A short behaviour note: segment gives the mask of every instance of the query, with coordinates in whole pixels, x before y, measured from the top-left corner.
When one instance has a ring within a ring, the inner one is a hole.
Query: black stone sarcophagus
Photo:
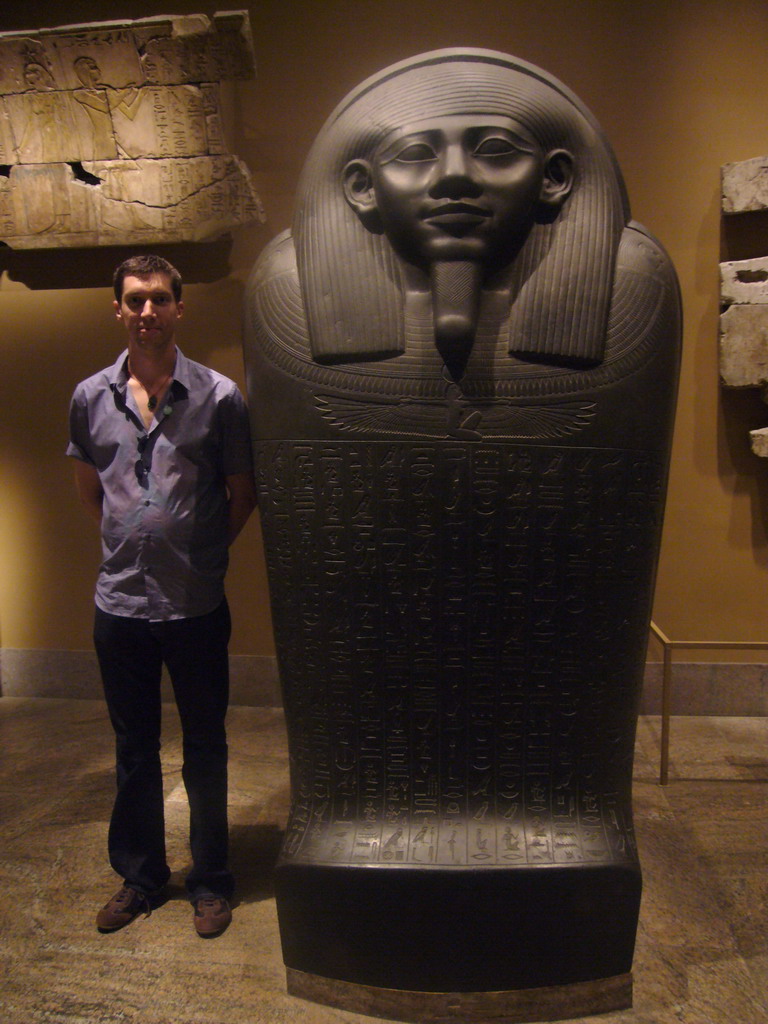
[[[674,272],[661,246],[630,218],[620,172],[594,118],[564,86],[537,68],[493,51],[446,49],[404,61],[367,80],[340,104],[318,136],[301,179],[295,224],[263,253],[248,285],[245,350],[263,529],[290,747],[292,810],[275,879],[281,934],[290,990],[317,1000],[388,1016],[466,1021],[504,1012],[507,1020],[577,1015],[626,1005],[642,884],[630,807],[633,746],[664,500],[680,338],[679,298]]]

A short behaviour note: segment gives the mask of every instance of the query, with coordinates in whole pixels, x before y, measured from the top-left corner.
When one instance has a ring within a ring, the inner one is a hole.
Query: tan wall
[[[453,45],[485,46],[516,54],[557,75],[591,108],[612,142],[626,178],[634,215],[667,246],[681,278],[685,315],[684,362],[654,618],[673,639],[765,639],[767,555],[768,465],[750,454],[747,429],[768,424],[768,411],[755,393],[721,396],[717,367],[718,262],[721,257],[719,165],[768,153],[766,126],[768,7],[763,0],[640,3],[617,0],[526,2],[519,0],[305,0],[254,0],[251,13],[259,71],[258,80],[232,90],[232,147],[250,166],[270,220],[264,228],[239,230],[221,273],[191,245],[170,253],[190,281],[180,339],[186,352],[242,380],[239,323],[243,283],[265,241],[289,225],[296,179],[309,146],[322,121],[345,92],[379,67],[427,49]],[[77,649],[89,647],[92,590],[98,555],[98,539],[74,501],[71,466],[63,456],[68,398],[76,381],[111,361],[123,340],[111,312],[108,277],[121,252],[12,256],[0,281],[0,484],[0,641],[3,647]],[[235,614],[234,653],[273,653],[258,523],[253,521],[235,547],[228,586]],[[90,0],[69,5],[66,21],[92,21],[163,13],[217,10],[210,3],[124,3]],[[0,21],[4,30],[61,24],[60,4],[5,1]]]

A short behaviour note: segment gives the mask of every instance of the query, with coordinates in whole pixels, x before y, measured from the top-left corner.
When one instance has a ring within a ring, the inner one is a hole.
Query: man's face
[[[484,115],[459,115],[433,118],[403,127],[385,139],[376,152],[370,167],[375,205],[385,233],[400,257],[426,270],[436,260],[471,260],[493,270],[508,263],[531,228],[542,189],[545,160],[540,147],[524,129],[510,118]]]
[[[175,300],[168,275],[160,273],[143,278],[128,275],[124,278],[121,302],[113,301],[117,318],[123,321],[128,333],[129,344],[149,352],[162,350],[172,343],[176,322],[183,313],[183,303]]]

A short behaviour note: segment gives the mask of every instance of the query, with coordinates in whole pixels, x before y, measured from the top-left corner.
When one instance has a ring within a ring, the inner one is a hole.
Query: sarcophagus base
[[[561,987],[630,973],[641,887],[639,870],[610,866],[492,869],[357,868],[282,864],[277,873],[277,898],[285,964],[289,970],[366,987],[411,991],[471,993]]]

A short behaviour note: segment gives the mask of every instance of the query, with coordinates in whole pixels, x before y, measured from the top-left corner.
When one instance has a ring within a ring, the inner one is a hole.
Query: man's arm
[[[98,473],[94,466],[79,459],[75,463],[75,475],[77,491],[81,502],[87,513],[97,524],[101,524],[103,497],[104,493]]]
[[[253,475],[249,472],[226,476],[226,483],[228,494],[228,543],[231,544],[239,534],[257,504],[256,490]]]

